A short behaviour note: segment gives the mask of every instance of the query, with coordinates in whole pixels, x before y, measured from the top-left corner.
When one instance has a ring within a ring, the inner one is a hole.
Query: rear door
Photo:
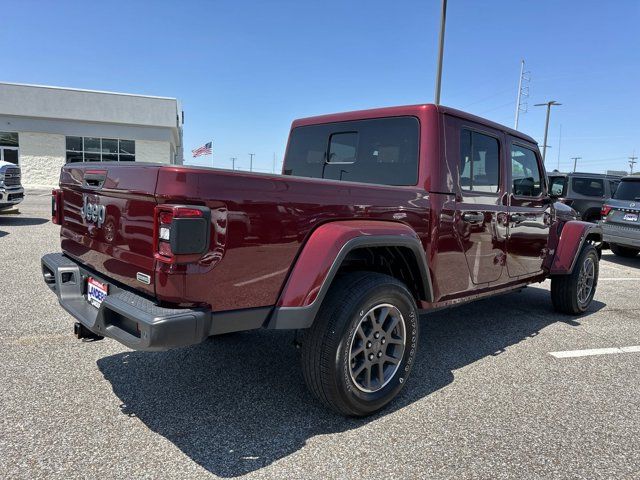
[[[508,142],[509,164],[509,205],[507,255],[507,269],[510,277],[528,276],[541,272],[543,260],[547,252],[548,237],[551,220],[548,192],[543,165],[537,147],[510,136],[507,136]]]
[[[102,163],[85,164],[69,164],[62,169],[61,178],[63,216],[61,228],[62,248],[67,255],[123,284],[154,294],[154,250],[153,238],[155,199],[155,191],[159,166],[150,165]]]
[[[450,146],[458,167],[458,180],[456,200],[455,229],[462,251],[464,252],[472,284],[479,285],[497,281],[501,276],[505,262],[505,230],[503,224],[507,209],[503,204],[503,183],[502,160],[504,135],[500,132],[472,122],[459,121],[456,126],[459,133],[457,145]]]

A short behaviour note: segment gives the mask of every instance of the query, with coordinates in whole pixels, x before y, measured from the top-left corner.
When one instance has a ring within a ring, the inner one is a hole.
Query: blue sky
[[[230,168],[232,155],[238,158],[237,167],[248,169],[249,153],[256,153],[254,166],[267,172],[272,169],[274,152],[280,163],[291,121],[298,117],[358,109],[433,101],[440,0],[404,1],[283,1],[137,2],[38,2],[3,0],[0,44],[4,45],[0,75],[2,81],[53,85],[176,97],[182,102],[186,118],[184,131],[185,159],[189,162],[190,150],[213,138],[216,166]],[[627,157],[640,150],[640,0],[599,1],[491,1],[449,0],[443,79],[442,103],[512,126],[520,59],[524,58],[531,73],[529,111],[521,116],[520,129],[542,142],[545,109],[532,104],[554,99],[564,104],[552,111],[547,169],[556,168],[560,149],[560,167],[564,170],[573,164],[569,157],[582,156],[578,170],[628,169]]]

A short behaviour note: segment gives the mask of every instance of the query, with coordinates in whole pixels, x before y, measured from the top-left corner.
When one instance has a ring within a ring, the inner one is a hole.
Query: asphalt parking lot
[[[58,228],[49,222],[50,199],[46,192],[28,192],[19,216],[0,216],[0,476],[7,478],[209,478],[213,477],[298,478],[640,478],[640,349],[626,348],[640,345],[640,259],[620,259],[604,251],[597,294],[589,312],[577,319],[553,313],[546,283],[514,293],[427,316],[422,321],[418,359],[407,387],[391,407],[366,420],[344,419],[325,410],[307,393],[290,332],[261,331],[222,337],[194,347],[159,353],[132,352],[114,341],[80,342],[72,336],[72,318],[61,309],[40,277],[40,256],[58,249]],[[608,354],[576,356],[550,353],[616,347]]]

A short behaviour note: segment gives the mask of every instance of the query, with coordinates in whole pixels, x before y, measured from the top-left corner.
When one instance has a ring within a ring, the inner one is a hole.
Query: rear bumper
[[[631,226],[627,226],[615,224],[610,224],[605,222],[601,222],[603,233],[603,242],[612,243],[617,245],[629,247],[640,248],[640,228]]]
[[[88,271],[74,261],[60,253],[51,253],[42,257],[41,262],[44,281],[57,296],[62,307],[87,328],[96,334],[112,338],[130,348],[137,350],[162,350],[196,344],[201,342],[210,335],[212,313],[207,309],[165,308],[158,306],[152,301],[138,294],[115,285],[105,278]],[[86,279],[90,276],[101,282],[109,284],[109,293],[98,309],[91,305],[86,301]]]

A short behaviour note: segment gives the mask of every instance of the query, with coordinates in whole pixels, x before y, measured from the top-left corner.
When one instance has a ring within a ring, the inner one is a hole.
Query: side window
[[[538,197],[542,192],[542,178],[539,166],[535,152],[528,148],[513,144],[511,145],[511,160],[513,191],[513,195],[521,196]]]
[[[572,177],[572,188],[573,192],[586,196],[597,197],[604,197],[604,182],[602,179],[579,177]]]
[[[459,176],[461,189],[465,191],[496,193],[499,191],[499,142],[496,138],[466,129],[462,129],[460,139],[460,155]]]

